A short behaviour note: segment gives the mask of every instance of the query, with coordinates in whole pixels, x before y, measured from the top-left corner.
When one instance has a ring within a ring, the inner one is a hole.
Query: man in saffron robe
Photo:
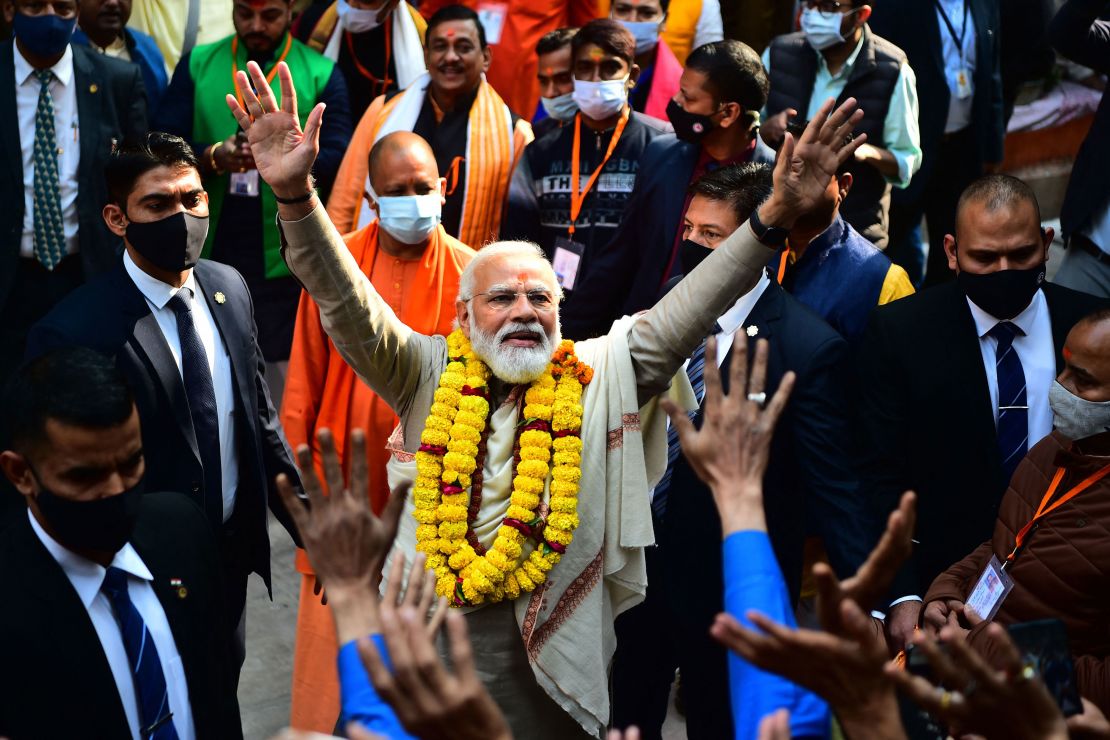
[[[474,252],[447,234],[438,221],[446,182],[438,174],[433,152],[425,140],[410,132],[395,132],[376,142],[369,155],[370,175],[379,198],[374,206],[379,218],[344,239],[359,267],[403,324],[423,334],[447,334],[451,332],[458,279]],[[282,422],[291,447],[307,444],[313,447],[317,467],[322,466],[316,444],[316,429],[331,429],[340,460],[346,469],[349,432],[354,429],[366,430],[371,506],[379,513],[388,497],[386,441],[398,422],[393,410],[354,374],[325,334],[317,306],[306,292],[301,295],[282,410]],[[291,725],[298,729],[330,733],[339,715],[339,688],[336,670],[337,643],[331,616],[321,601],[319,584],[303,550],[297,550],[296,566],[302,577],[293,670]],[[424,214],[416,223],[406,211],[421,209]]]
[[[328,214],[340,232],[352,231],[369,223],[373,216],[363,196],[374,197],[367,170],[367,153],[372,145],[391,131],[413,131],[430,142],[440,172],[448,180],[442,223],[448,234],[477,249],[497,236],[514,163],[533,137],[530,125],[509,109],[493,87],[482,78],[492,59],[483,27],[475,11],[462,6],[448,6],[429,18],[426,35],[425,60],[429,71],[401,93],[377,97],[361,118],[339,170],[328,204]]]
[[[229,96],[227,103],[246,132],[259,173],[282,199],[278,223],[288,264],[319,306],[322,324],[344,359],[402,418],[389,469],[391,485],[416,478],[391,557],[412,558],[418,545],[437,572],[437,591],[465,610],[479,675],[504,712],[515,736],[541,739],[600,736],[610,716],[607,672],[615,648],[614,617],[642,600],[646,589],[644,549],[653,542],[648,491],[661,477],[666,459],[666,425],[655,401],[669,389],[688,409],[696,406],[684,364],[735,297],[750,290],[800,214],[815,206],[836,171],[866,138],[847,136],[862,113],[851,98],[833,113],[830,99],[796,142],[788,136],[774,173],[774,194],[706,260],[648,312],[616,321],[607,336],[578,343],[562,342],[558,322],[559,285],[553,268],[534,244],[504,241],[481,250],[461,274],[455,314],[460,328],[448,338],[421,334],[404,325],[361,271],[313,193],[310,178],[324,107],[316,105],[301,130],[292,78],[280,64],[281,108],[259,67],[254,63],[237,81],[245,106]]]

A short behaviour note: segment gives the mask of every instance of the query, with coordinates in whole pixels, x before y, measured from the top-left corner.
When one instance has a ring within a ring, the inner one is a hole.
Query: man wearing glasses
[[[859,0],[807,0],[801,16],[802,32],[776,37],[762,55],[771,83],[762,132],[765,143],[778,148],[790,119],[809,120],[827,98],[857,98],[865,116],[855,131],[868,134],[868,142],[857,148],[854,160],[845,167],[853,176],[853,186],[840,209],[845,220],[882,250],[887,246],[891,187],[905,188],[921,165],[922,155],[919,141],[916,78],[901,49],[873,33],[867,24],[873,9]]]

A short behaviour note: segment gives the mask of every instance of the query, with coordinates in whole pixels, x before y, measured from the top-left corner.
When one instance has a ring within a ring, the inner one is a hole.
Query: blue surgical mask
[[[69,19],[64,19],[52,14],[30,16],[17,11],[13,20],[13,32],[24,48],[36,55],[44,57],[52,57],[63,52],[70,41],[77,23],[77,15]]]
[[[641,55],[650,51],[655,47],[658,42],[659,36],[659,22],[655,21],[640,22],[620,21],[629,32],[632,33],[636,43],[636,54]]]
[[[833,46],[845,40],[841,32],[841,25],[844,17],[840,12],[826,13],[814,8],[805,8],[801,16],[801,28],[805,35],[807,42],[815,49],[819,51]]]
[[[377,16],[380,9],[367,9],[351,7],[345,0],[338,0],[336,6],[338,16],[343,19],[344,29],[350,33],[357,34],[369,31],[380,25]]]
[[[441,221],[441,196],[438,191],[424,195],[385,197],[378,198],[377,205],[381,227],[397,240],[405,244],[419,244],[427,240]]]
[[[567,122],[573,120],[578,111],[578,106],[574,99],[574,91],[551,98],[541,97],[541,103],[547,115],[556,121]]]
[[[583,114],[594,120],[606,119],[619,113],[627,102],[629,76],[617,80],[587,81],[575,79],[574,84],[573,99]]]

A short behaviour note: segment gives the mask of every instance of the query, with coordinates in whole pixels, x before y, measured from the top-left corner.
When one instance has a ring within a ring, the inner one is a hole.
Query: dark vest
[[[906,56],[898,47],[874,35],[865,24],[863,28],[863,43],[845,87],[836,104],[854,96],[865,115],[855,128],[854,134],[866,133],[870,142],[877,146],[884,146],[883,130],[890,99]],[[808,110],[818,66],[817,54],[807,42],[803,33],[794,33],[775,38],[770,45],[770,92],[767,104],[767,112],[772,115],[792,107],[802,115]],[[858,231],[882,249],[886,247],[890,193],[891,186],[874,167],[851,162],[844,168],[853,175],[853,184],[848,196],[841,205],[841,214]]]

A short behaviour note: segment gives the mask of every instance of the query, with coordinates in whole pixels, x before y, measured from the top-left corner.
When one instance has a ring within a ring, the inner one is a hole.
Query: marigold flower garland
[[[474,355],[467,337],[457,329],[448,338],[448,364],[441,377],[416,455],[417,475],[414,486],[417,550],[427,554],[427,567],[437,573],[437,594],[449,597],[454,606],[468,606],[516,598],[544,582],[549,571],[559,562],[578,525],[577,500],[581,470],[582,391],[594,372],[575,356],[573,341],[562,341],[546,371],[527,388],[520,429],[517,434],[513,489],[508,510],[491,547],[484,551],[470,527],[480,503],[482,470],[489,413],[488,367]],[[538,513],[549,473],[551,478],[548,516],[545,521]],[[539,545],[522,559],[524,543],[534,537]]]

